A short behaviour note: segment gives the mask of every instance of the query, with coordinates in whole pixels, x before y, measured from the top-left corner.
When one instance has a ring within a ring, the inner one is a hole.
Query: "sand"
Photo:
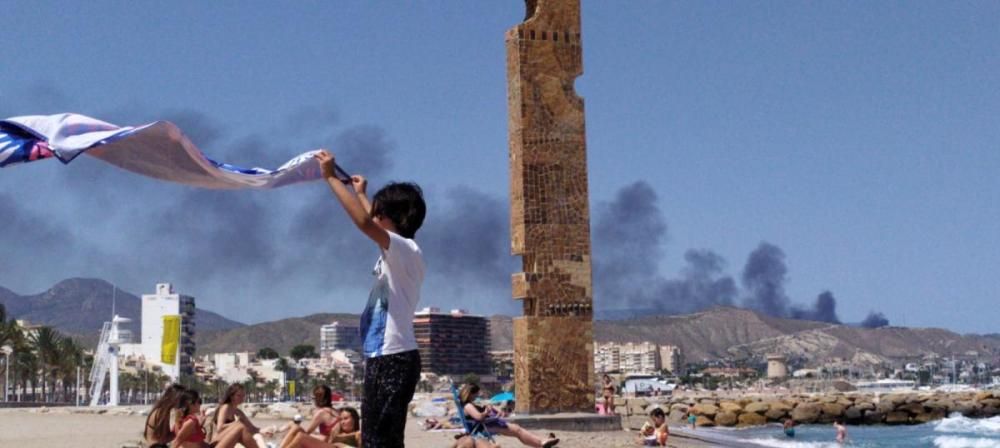
[[[0,447],[41,448],[61,447],[84,448],[118,448],[122,446],[132,446],[140,439],[144,416],[106,415],[70,413],[66,410],[52,409],[47,414],[22,410],[5,409],[0,411]],[[595,448],[636,447],[635,434],[623,431],[605,432],[557,432],[561,439],[560,447]],[[418,420],[414,419],[407,423],[406,442],[408,447],[423,448],[438,448],[451,446],[454,433],[444,432],[427,432],[420,429]],[[668,445],[680,448],[710,446],[708,444],[688,439],[672,437]],[[522,446],[516,439],[501,437],[497,440],[503,448]],[[263,427],[284,424],[282,420],[255,419],[255,424]],[[540,435],[549,431],[539,430]]]

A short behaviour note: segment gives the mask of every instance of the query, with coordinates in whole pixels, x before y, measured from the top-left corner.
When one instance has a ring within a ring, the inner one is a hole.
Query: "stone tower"
[[[574,92],[574,81],[582,72],[581,26],[579,0],[526,0],[526,20],[506,32],[508,91],[512,253],[522,257],[523,271],[512,276],[513,296],[523,301],[523,316],[514,320],[516,411],[524,413],[593,412],[594,386],[591,256],[584,114],[584,103]]]

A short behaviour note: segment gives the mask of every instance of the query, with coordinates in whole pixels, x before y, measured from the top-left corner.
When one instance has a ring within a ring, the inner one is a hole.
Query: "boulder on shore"
[[[735,425],[737,421],[737,414],[733,412],[725,411],[717,413],[714,419],[715,424],[719,426],[730,427]]]
[[[893,411],[886,414],[885,423],[891,425],[904,424],[908,424],[910,416],[908,412],[904,411]]]
[[[734,413],[738,413],[743,410],[743,406],[737,403],[726,401],[728,402],[723,402],[718,405],[721,411]]]
[[[708,427],[715,426],[715,425],[714,421],[702,415],[700,415],[696,417],[696,423],[695,421],[696,426],[700,427],[705,426],[703,427]]]
[[[697,415],[711,418],[715,416],[719,411],[718,407],[712,404],[700,403],[691,408],[691,412]]]
[[[746,405],[744,409],[745,412],[763,414],[767,412],[770,408],[769,404],[764,402],[753,402]]]
[[[816,422],[821,413],[822,409],[818,403],[800,403],[792,410],[791,415],[792,419],[799,423],[812,423]]]
[[[757,413],[751,412],[746,412],[739,415],[738,420],[738,426],[754,426],[763,425],[767,423],[767,418]]]

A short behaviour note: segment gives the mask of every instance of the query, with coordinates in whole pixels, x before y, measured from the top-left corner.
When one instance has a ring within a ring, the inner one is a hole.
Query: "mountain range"
[[[758,357],[767,353],[779,353],[811,362],[839,358],[864,363],[917,358],[927,355],[950,356],[974,352],[987,357],[1000,356],[1000,334],[980,335],[962,335],[945,329],[892,327],[872,329],[803,320],[773,318],[742,308],[721,307],[693,314],[673,316],[647,315],[622,319],[594,320],[595,342],[650,342],[661,345],[678,345],[689,362]],[[62,281],[40,294],[21,296],[0,286],[0,301],[14,318],[25,318],[33,323],[50,325],[88,345],[96,344],[98,330],[111,314],[111,284],[102,280],[76,278]],[[356,325],[359,315],[324,313],[246,325],[201,308],[196,313],[196,345],[199,354],[224,352],[255,351],[266,346],[285,354],[297,344],[319,345],[319,328],[335,320]],[[513,345],[512,317],[495,315],[490,317],[491,350],[511,350]],[[119,289],[116,293],[116,310],[119,315],[137,319],[140,313],[140,300],[134,295]],[[134,323],[131,328],[138,335],[139,325]]]

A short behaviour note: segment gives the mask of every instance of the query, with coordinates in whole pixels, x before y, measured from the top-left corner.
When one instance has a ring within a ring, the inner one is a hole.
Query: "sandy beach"
[[[44,413],[10,409],[0,410],[0,447],[39,448],[65,447],[82,448],[118,448],[124,446],[133,446],[139,439],[144,417],[139,415],[79,414],[56,408]],[[558,432],[562,447],[605,448],[636,447],[635,434],[623,431],[604,432]],[[419,448],[438,448],[451,446],[455,432],[427,432],[420,429],[418,419],[412,419],[407,424],[406,441],[408,446]],[[680,448],[712,446],[705,443],[673,436],[668,445]],[[263,427],[283,424],[285,420],[255,419],[255,423]],[[521,446],[515,439],[501,438],[497,441],[504,447]],[[538,433],[548,433],[540,429]]]

